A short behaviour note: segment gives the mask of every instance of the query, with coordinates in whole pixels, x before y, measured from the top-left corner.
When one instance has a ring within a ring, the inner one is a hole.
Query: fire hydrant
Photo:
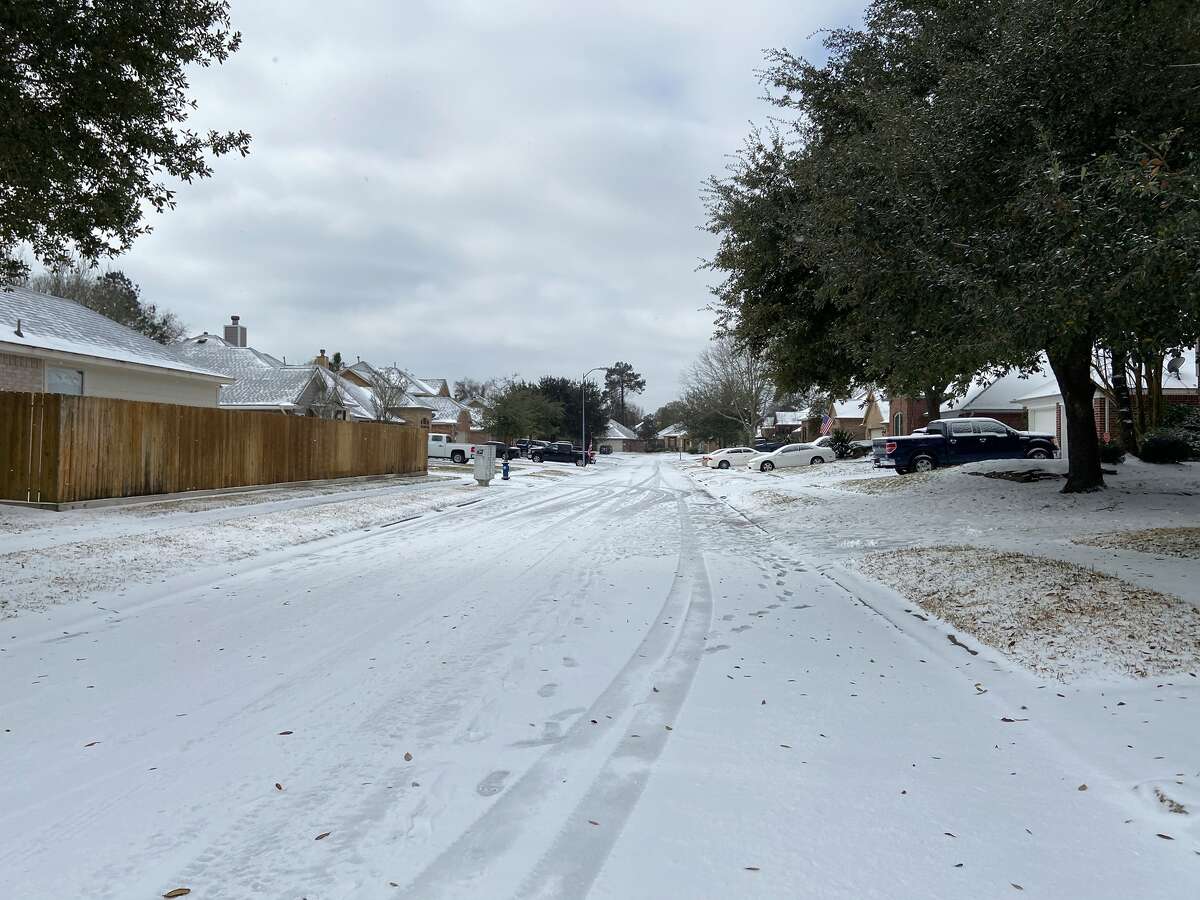
[[[509,480],[509,469],[510,469],[508,456],[506,455],[502,461],[502,480]]]

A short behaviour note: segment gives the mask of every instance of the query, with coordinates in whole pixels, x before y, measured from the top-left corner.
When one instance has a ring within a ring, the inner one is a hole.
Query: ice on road
[[[61,611],[50,630],[45,619],[19,616],[0,623],[0,897],[154,898],[184,886],[193,898],[908,898],[1008,897],[1171,898],[1200,896],[1199,802],[1188,816],[1163,807],[1154,787],[1193,802],[1200,773],[1200,717],[1167,711],[1197,708],[1196,678],[1170,684],[1068,689],[1039,681],[990,653],[956,645],[889,595],[814,556],[802,543],[781,543],[698,487],[661,457],[626,457],[535,487],[494,486],[486,503],[214,567],[207,576],[143,591],[115,612]]]

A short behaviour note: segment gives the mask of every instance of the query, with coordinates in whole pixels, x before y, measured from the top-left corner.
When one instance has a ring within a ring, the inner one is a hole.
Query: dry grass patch
[[[912,474],[849,480],[838,482],[834,486],[859,493],[876,495],[893,493],[902,491],[908,488],[927,483],[933,477],[931,473],[912,473]]]
[[[1084,545],[1117,550],[1131,550],[1144,553],[1191,559],[1200,559],[1200,527],[1178,527],[1174,528],[1154,528],[1132,531],[1104,533],[1076,538],[1073,542]]]
[[[784,507],[791,506],[816,506],[822,502],[818,499],[810,496],[789,494],[773,490],[757,490],[753,494],[763,505]]]
[[[1147,676],[1200,671],[1200,610],[1182,600],[1063,561],[967,546],[941,546],[869,554],[860,564],[863,573],[895,589],[916,604],[1039,673],[1064,680],[1082,677]]]

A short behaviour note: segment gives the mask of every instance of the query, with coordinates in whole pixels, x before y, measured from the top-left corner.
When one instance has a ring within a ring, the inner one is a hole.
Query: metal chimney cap
[[[240,316],[236,315],[231,315],[231,322],[236,325],[240,320]]]

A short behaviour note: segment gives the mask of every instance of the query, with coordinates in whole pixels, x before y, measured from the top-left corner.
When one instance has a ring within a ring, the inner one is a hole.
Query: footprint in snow
[[[730,649],[730,645],[724,644],[718,644],[713,646],[705,648],[704,652],[707,654],[712,654],[724,650]]]
[[[573,657],[567,656],[562,657],[562,662],[565,667],[570,668],[578,667],[578,663]]]
[[[540,697],[546,698],[554,695],[558,686],[556,683],[549,683],[540,687],[537,692]]]
[[[506,770],[497,770],[488,774],[477,786],[476,790],[479,795],[485,797],[493,796],[501,792],[504,788],[506,780],[511,773]]]
[[[743,632],[752,628],[752,626],[748,624],[743,625],[734,627],[732,630],[734,632],[739,633]]]

